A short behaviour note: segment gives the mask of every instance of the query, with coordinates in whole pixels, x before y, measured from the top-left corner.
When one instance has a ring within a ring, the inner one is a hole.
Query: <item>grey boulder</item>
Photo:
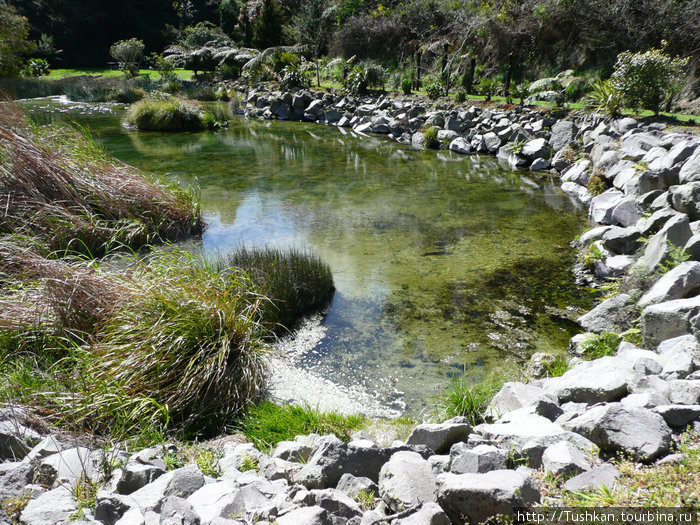
[[[396,512],[430,501],[434,501],[434,495],[436,488],[435,476],[430,463],[415,452],[404,451],[395,453],[387,463],[382,467],[379,478],[379,493],[390,509]]]
[[[453,444],[460,441],[466,441],[469,435],[473,430],[465,418],[457,417],[442,423],[429,423],[421,424],[415,427],[406,442],[409,445],[425,445],[434,451],[439,454],[448,451]]]

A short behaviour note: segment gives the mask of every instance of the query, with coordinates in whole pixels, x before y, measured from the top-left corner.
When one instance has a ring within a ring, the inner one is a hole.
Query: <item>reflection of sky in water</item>
[[[100,134],[103,144],[120,159],[156,174],[167,174],[189,185],[197,176],[207,227],[202,240],[204,252],[222,251],[242,244],[313,249],[331,266],[337,291],[325,320],[326,334],[317,346],[299,356],[300,363],[339,383],[363,386],[394,407],[404,399],[414,413],[426,405],[426,399],[452,375],[466,373],[477,379],[485,367],[498,366],[507,356],[524,356],[536,350],[563,351],[574,327],[545,311],[544,303],[561,306],[581,301],[568,269],[572,254],[568,244],[582,226],[554,182],[523,172],[521,176],[500,168],[490,157],[461,157],[445,151],[417,152],[376,137],[360,138],[336,129],[308,124],[233,121],[229,130],[219,133],[160,134],[128,132],[119,126],[118,113],[87,116],[83,106],[72,116]],[[406,392],[401,399],[394,390]]]

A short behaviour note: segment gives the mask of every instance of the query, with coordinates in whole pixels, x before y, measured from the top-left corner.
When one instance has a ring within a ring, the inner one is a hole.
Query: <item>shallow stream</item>
[[[507,360],[523,360],[536,351],[562,352],[573,332],[576,309],[590,306],[590,294],[575,285],[571,267],[574,254],[568,243],[585,228],[585,220],[549,177],[504,169],[491,157],[466,157],[443,151],[419,152],[380,137],[357,136],[346,130],[314,124],[234,120],[227,131],[171,134],[130,131],[121,127],[122,105],[67,104],[47,99],[25,103],[40,122],[66,117],[89,127],[114,156],[144,170],[200,185],[207,227],[200,246],[207,253],[242,244],[304,247],[319,253],[332,269],[337,290],[329,311],[319,326],[311,327],[293,344],[284,345],[296,366],[343,386],[362,390],[385,407],[414,414],[431,405],[431,397],[443,389],[451,377],[466,374],[475,381]]]

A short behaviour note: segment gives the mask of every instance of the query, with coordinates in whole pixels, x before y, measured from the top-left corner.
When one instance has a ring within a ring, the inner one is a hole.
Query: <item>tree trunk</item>
[[[321,86],[320,81],[320,73],[319,68],[318,57],[315,58],[316,75],[317,83],[317,87],[319,87]]]
[[[419,50],[416,54],[416,83],[414,87],[414,89],[419,90],[421,85],[421,53]]]
[[[470,68],[468,73],[465,87],[467,94],[472,94],[473,90],[473,85],[476,63],[476,58],[472,57],[470,61]]]
[[[442,72],[443,82],[445,86],[445,96],[449,96],[450,80],[449,76],[450,74],[450,70],[448,60],[448,45],[449,44],[445,43],[443,49],[443,57]]]
[[[513,57],[513,53],[509,53],[509,59],[506,74],[504,85],[504,91],[503,95],[506,97],[506,101],[510,104],[510,96],[509,94],[510,90],[510,86],[512,78],[513,62],[514,61]]]

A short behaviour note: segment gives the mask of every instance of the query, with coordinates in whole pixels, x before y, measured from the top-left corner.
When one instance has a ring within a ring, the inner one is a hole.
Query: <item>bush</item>
[[[34,78],[47,75],[49,72],[49,64],[47,60],[38,58],[31,58],[28,62],[22,71],[22,75],[26,77],[32,77]]]
[[[463,89],[459,89],[455,94],[454,99],[457,104],[465,102],[466,98],[466,91]]]
[[[183,131],[188,130],[193,131],[206,129],[205,113],[197,104],[179,98],[169,97],[160,99],[154,98],[146,98],[132,105],[129,109],[126,116],[126,122],[140,130],[157,131]]]
[[[622,94],[610,79],[605,81],[600,80],[593,83],[591,92],[587,96],[585,100],[586,106],[599,112],[605,113],[613,118],[617,117],[621,114],[623,107]]]
[[[136,38],[132,38],[127,40],[121,40],[114,43],[110,48],[110,54],[116,61],[120,70],[131,76],[135,76],[139,73],[140,64],[143,58],[145,46],[142,40]]]
[[[618,346],[622,338],[616,334],[608,332],[589,336],[580,343],[580,349],[582,353],[582,357],[587,360],[592,360],[607,356],[615,355]]]
[[[284,90],[289,90],[299,88],[308,88],[310,84],[309,80],[298,65],[289,65],[283,71],[283,76],[279,86]]]
[[[425,137],[425,144],[427,148],[438,149],[440,145],[438,140],[437,135],[439,128],[435,126],[429,126],[422,131]]]
[[[486,98],[487,102],[491,100],[492,96],[496,94],[499,84],[498,80],[494,78],[483,77],[480,82],[478,86],[479,93]]]
[[[412,90],[412,81],[410,78],[404,77],[401,81],[401,87],[403,94],[407,95],[411,94]]]
[[[149,58],[149,63],[152,69],[155,69],[159,74],[161,78],[164,82],[172,81],[177,78],[175,71],[175,65],[173,60],[169,59],[158,53],[152,53]]]
[[[343,83],[345,91],[353,95],[357,95],[366,92],[368,86],[366,70],[360,65],[356,65],[347,75]]]
[[[658,114],[664,101],[670,99],[678,93],[681,88],[684,79],[683,72],[688,63],[688,59],[673,58],[664,52],[665,46],[660,49],[653,48],[644,53],[633,53],[626,51],[618,55],[614,73],[611,78],[613,85],[621,94],[625,102],[629,107],[646,109]]]
[[[444,92],[444,87],[442,83],[438,80],[434,80],[434,81],[427,84],[425,88],[428,96],[431,100],[437,100]]]

